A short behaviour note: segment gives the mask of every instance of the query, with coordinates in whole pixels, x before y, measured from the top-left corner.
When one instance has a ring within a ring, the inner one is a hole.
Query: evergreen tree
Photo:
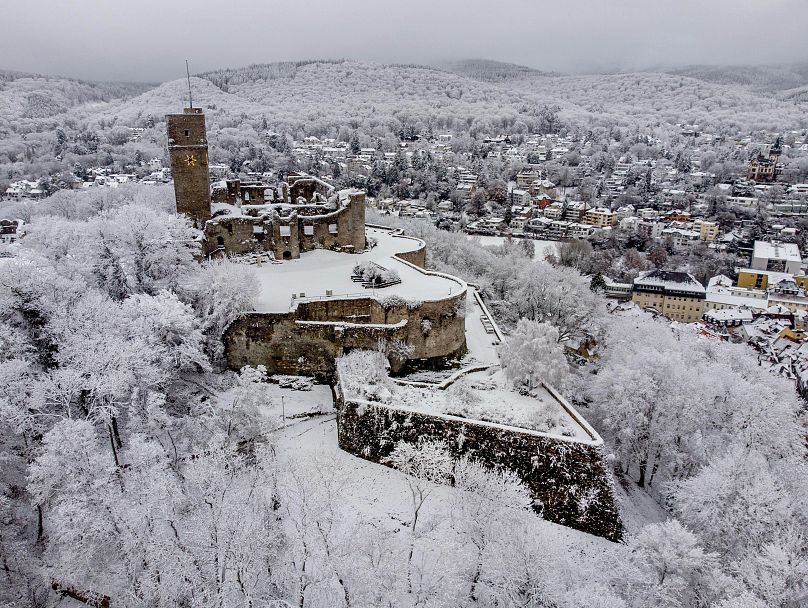
[[[601,293],[606,287],[606,283],[604,278],[601,272],[596,272],[593,276],[590,283],[590,288],[593,292],[597,293]]]

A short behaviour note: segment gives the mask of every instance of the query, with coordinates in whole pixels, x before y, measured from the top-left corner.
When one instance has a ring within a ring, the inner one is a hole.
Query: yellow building
[[[791,275],[789,273],[760,270],[749,268],[747,269],[739,270],[737,285],[740,288],[766,289],[784,279],[791,279],[800,287],[804,289],[808,288],[808,276],[800,274]]]
[[[587,209],[582,222],[590,225],[601,228],[615,225],[617,222],[617,218],[611,210],[604,208]]]
[[[718,234],[719,228],[718,223],[700,220],[694,221],[694,229],[699,231],[699,238],[701,241],[712,242]]]
[[[700,320],[704,311],[705,295],[705,288],[690,273],[660,270],[646,271],[634,280],[632,290],[632,301],[643,308],[651,308],[670,319],[685,322],[695,322]]]

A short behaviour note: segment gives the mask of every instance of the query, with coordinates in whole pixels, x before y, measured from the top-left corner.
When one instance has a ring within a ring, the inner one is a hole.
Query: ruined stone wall
[[[231,217],[225,216],[208,222],[205,227],[205,254],[208,255],[221,250],[228,255],[242,255],[248,253],[258,253],[271,250],[272,242],[272,223],[268,220],[263,220],[259,218],[239,217]]]
[[[289,190],[289,198],[292,203],[296,202],[299,197],[303,197],[307,201],[312,201],[316,192],[326,199],[333,194],[334,189],[324,182],[315,178],[304,176],[290,179]]]
[[[366,249],[366,235],[365,231],[366,213],[366,193],[361,191],[356,191],[356,193],[350,195],[350,204],[349,202],[350,218],[348,228],[353,248],[358,251]]]
[[[624,534],[612,483],[603,454],[602,444],[599,440],[586,443],[566,440],[521,429],[443,415],[436,415],[363,402],[346,400],[337,386],[338,441],[341,448],[366,460],[383,464],[399,440],[415,444],[421,439],[443,441],[456,456],[467,455],[492,468],[502,467],[517,473],[534,497],[534,510],[547,520],[618,542]]]
[[[298,216],[298,235],[301,252],[309,251],[316,248],[334,249],[344,251],[361,251],[365,249],[365,227],[364,220],[365,196],[361,195],[352,195],[345,205],[330,213],[314,216]],[[312,234],[306,234],[308,225]]]
[[[376,349],[380,340],[404,342],[414,348],[406,359],[426,365],[462,355],[466,350],[464,309],[465,295],[464,291],[456,296],[440,302],[426,302],[413,308],[403,304],[385,307],[373,298],[364,298],[302,302],[291,313],[250,313],[233,322],[224,334],[225,349],[228,367],[238,370],[245,365],[265,365],[270,372],[297,375],[313,374],[322,377],[332,377],[336,358],[353,349]],[[422,323],[424,319],[429,319],[429,331],[425,332]],[[397,372],[403,362],[390,361]]]
[[[342,325],[325,322],[299,321],[295,319],[295,313],[281,314],[250,313],[235,321],[226,332],[224,338],[227,362],[230,369],[239,369],[245,365],[265,365],[270,372],[293,375],[312,375],[333,381],[336,358],[353,349],[375,349],[380,340],[400,340],[406,337],[405,325],[369,326]]]
[[[341,321],[358,324],[396,324],[406,321],[406,329],[396,335],[414,349],[409,359],[414,360],[452,357],[465,352],[465,305],[466,293],[464,289],[456,295],[441,301],[428,301],[412,306],[393,297],[382,303],[372,298],[309,301],[298,304],[297,320],[325,322]],[[422,320],[429,320],[427,332]]]
[[[204,255],[209,255],[223,247],[227,255],[241,255],[247,253],[272,252],[276,259],[296,259],[304,252],[319,248],[350,252],[365,250],[365,198],[364,193],[356,193],[345,204],[332,212],[319,215],[303,215],[293,212],[291,216],[282,218],[275,212],[271,218],[226,215],[214,218],[205,225]],[[282,234],[282,227],[288,228],[289,235]],[[252,226],[259,226],[255,231]]]

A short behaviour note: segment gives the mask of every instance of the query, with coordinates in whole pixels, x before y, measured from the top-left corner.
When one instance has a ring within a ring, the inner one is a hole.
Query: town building
[[[794,243],[785,243],[777,241],[755,241],[751,263],[751,269],[786,273],[794,275],[800,272],[802,261],[798,245]]]
[[[705,298],[705,287],[689,273],[662,270],[658,269],[641,273],[633,282],[632,293],[632,301],[644,309],[651,309],[673,320],[685,322],[695,322],[701,319],[704,310]]]
[[[598,228],[602,228],[617,225],[617,219],[614,213],[609,209],[602,207],[597,208],[589,209],[584,213],[583,223],[592,225]]]
[[[748,178],[757,182],[771,182],[775,181],[782,171],[779,161],[782,151],[782,139],[778,136],[773,144],[769,147],[768,154],[765,155],[759,151],[751,157],[749,167]]]
[[[706,289],[704,311],[717,310],[730,310],[741,307],[757,311],[762,311],[768,308],[768,292],[764,289],[745,288],[733,285],[733,281],[724,275],[718,275],[710,279]]]
[[[19,219],[0,219],[0,243],[12,243],[17,241],[22,231],[22,228],[24,224],[23,220]]]
[[[717,223],[699,219],[698,219],[693,222],[693,229],[699,232],[699,239],[702,241],[713,242],[718,235],[719,231],[719,226]]]

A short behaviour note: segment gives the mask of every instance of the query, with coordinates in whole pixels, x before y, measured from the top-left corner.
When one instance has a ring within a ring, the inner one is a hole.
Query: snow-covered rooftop
[[[751,322],[753,319],[753,313],[749,308],[743,307],[738,307],[740,308],[717,310],[710,310],[704,314],[705,318],[713,322],[730,321],[734,321]]]
[[[689,273],[683,272],[660,270],[651,270],[642,274],[634,280],[635,287],[654,287],[674,291],[684,291],[704,294],[705,290],[701,283],[697,280]]]
[[[772,260],[794,261],[801,262],[801,257],[798,245],[794,243],[785,243],[774,241],[755,241],[753,253],[753,258],[762,258]]]
[[[298,302],[313,299],[338,299],[372,297],[380,299],[395,295],[413,302],[441,300],[465,290],[466,286],[462,280],[446,275],[426,272],[393,256],[397,253],[416,251],[424,244],[418,239],[396,235],[391,231],[378,228],[366,228],[367,238],[376,240],[376,246],[368,251],[358,254],[343,253],[322,249],[302,253],[299,259],[289,260],[278,263],[265,264],[256,269],[259,281],[260,292],[256,307],[257,312],[281,313],[293,310]],[[353,269],[358,264],[372,261],[387,269],[397,271],[402,283],[379,289],[366,289],[351,280]]]

